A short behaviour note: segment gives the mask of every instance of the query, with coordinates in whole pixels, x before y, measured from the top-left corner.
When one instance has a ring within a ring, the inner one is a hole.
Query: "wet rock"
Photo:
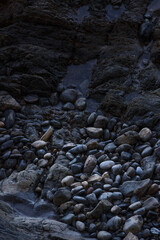
[[[89,202],[92,206],[96,206],[96,205],[98,201],[97,202],[97,198],[95,194],[96,193],[90,193],[92,194],[88,194],[86,197]]]
[[[142,205],[143,204],[139,201],[137,202],[136,202],[130,205],[129,207],[130,208],[128,209],[135,210],[141,207]]]
[[[152,184],[147,193],[149,195],[153,195],[157,193],[159,188],[158,184]]]
[[[97,128],[101,128],[105,129],[107,125],[108,121],[108,118],[101,115],[98,115],[96,119],[95,118],[94,127]]]
[[[95,167],[97,163],[96,157],[93,155],[89,155],[86,160],[84,164],[84,168],[83,172],[85,173],[89,173],[87,174],[91,173],[92,173],[92,172]]]
[[[45,141],[42,140],[38,140],[32,143],[32,145],[33,147],[38,149],[41,148],[45,147],[47,144]]]
[[[97,238],[100,240],[108,240],[112,239],[112,235],[108,232],[104,231],[99,231],[97,235]]]
[[[103,129],[101,128],[88,127],[87,129],[86,127],[86,130],[90,138],[100,138],[101,137],[103,133]]]
[[[2,91],[0,91],[0,101],[1,105],[0,106],[0,110],[4,110],[3,111],[7,109],[21,110],[20,109],[21,107],[19,103],[10,95],[6,92]]]
[[[91,183],[98,182],[102,180],[102,177],[101,176],[97,174],[94,174],[88,178],[88,182]]]
[[[150,186],[151,184],[151,180],[149,179],[144,179],[146,180],[138,181],[127,181],[123,183],[120,187],[120,189],[123,195],[128,196],[136,195],[143,196],[143,195]]]
[[[129,131],[123,134],[117,138],[116,137],[115,143],[116,145],[127,144],[132,145],[136,144],[139,138],[139,136],[137,132],[133,131]]]
[[[71,192],[65,188],[61,188],[57,190],[53,197],[53,203],[57,206],[59,206],[64,203],[70,200],[71,198]]]
[[[61,101],[66,103],[67,102],[75,103],[74,102],[76,101],[77,95],[77,91],[73,89],[67,89],[65,90],[61,93],[60,98]]]
[[[8,129],[12,127],[13,127],[13,126],[15,122],[15,111],[11,109],[7,109],[9,110],[6,110],[4,114],[5,118],[5,127]]]
[[[124,239],[125,240],[139,240],[137,239],[139,238],[132,233],[130,231]]]
[[[143,207],[147,210],[151,210],[159,207],[160,205],[159,201],[155,198],[153,197],[151,197],[149,198],[143,202]]]
[[[146,157],[152,154],[153,150],[152,147],[149,146],[147,147],[143,150],[141,154],[142,158]]]
[[[151,139],[152,135],[152,133],[150,129],[148,128],[144,128],[139,132],[139,136],[141,140],[145,142]]]
[[[151,227],[151,232],[152,234],[157,236],[158,235],[159,237],[160,233],[160,230],[154,227],[152,229]]]
[[[29,150],[25,152],[24,155],[24,159],[27,161],[33,161],[34,160],[36,156],[34,152],[30,150]]]
[[[123,230],[125,233],[129,233],[130,232],[134,234],[135,234],[141,231],[142,226],[143,224],[143,220],[142,216],[138,215],[134,215],[136,216],[132,216],[131,218],[127,219],[124,225]]]
[[[86,107],[86,99],[84,98],[80,98],[76,100],[75,105],[75,106],[78,110],[83,111]]]

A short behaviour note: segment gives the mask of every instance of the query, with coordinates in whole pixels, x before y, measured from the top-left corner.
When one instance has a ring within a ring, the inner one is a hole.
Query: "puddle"
[[[77,21],[80,23],[82,23],[84,18],[87,17],[89,17],[90,14],[88,10],[90,8],[87,6],[83,6],[79,8],[77,12]]]
[[[153,0],[149,6],[148,7],[148,11],[152,12],[156,11],[160,9],[160,0]]]
[[[68,70],[66,75],[63,79],[62,82],[65,87],[74,86],[75,86],[76,89],[80,90],[81,93],[85,96],[86,96],[88,90],[88,86],[91,80],[92,75],[92,71],[93,67],[96,63],[97,60],[94,59],[89,61],[84,64],[76,65],[72,65],[68,67]]]
[[[122,5],[118,8],[114,8],[111,4],[108,4],[106,8],[107,16],[108,20],[111,21],[116,20],[122,15],[125,10],[125,8],[124,4],[120,4]]]

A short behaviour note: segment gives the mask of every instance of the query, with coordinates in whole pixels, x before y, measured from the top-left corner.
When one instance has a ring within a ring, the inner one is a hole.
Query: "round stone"
[[[83,232],[85,229],[85,224],[84,223],[80,221],[76,221],[76,227],[78,231]]]
[[[34,103],[38,102],[39,98],[37,95],[28,95],[24,97],[24,100],[28,103]]]
[[[98,240],[108,240],[112,239],[112,235],[108,232],[104,231],[99,231],[101,232],[98,232],[97,236]]]
[[[100,164],[100,168],[103,170],[108,170],[109,169],[115,164],[114,161],[108,160],[109,161],[105,161]]]
[[[75,102],[75,105],[77,109],[82,111],[83,110],[86,108],[86,99],[84,98],[80,98],[76,100],[78,101]]]
[[[152,133],[150,129],[148,128],[144,128],[139,132],[139,136],[142,141],[146,142],[147,141],[152,137]]]
[[[74,177],[72,176],[65,176],[67,177],[63,178],[61,182],[62,186],[70,186],[74,181]]]
[[[67,89],[63,91],[60,96],[61,101],[66,103],[67,102],[74,103],[76,101],[77,95],[77,91],[73,89]]]

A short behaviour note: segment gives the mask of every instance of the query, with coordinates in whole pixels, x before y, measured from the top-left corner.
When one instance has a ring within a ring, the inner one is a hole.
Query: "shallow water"
[[[116,20],[122,15],[125,10],[125,8],[124,4],[120,4],[122,5],[118,8],[114,8],[111,4],[108,4],[106,8],[107,16],[108,20],[111,21]]]
[[[80,91],[83,95],[84,96],[86,96],[88,90],[88,86],[91,80],[92,76],[92,72],[93,68],[96,63],[96,59],[88,61],[84,64],[77,65],[73,65],[69,66],[67,72],[66,76],[62,79],[62,82],[65,87],[73,86]]]

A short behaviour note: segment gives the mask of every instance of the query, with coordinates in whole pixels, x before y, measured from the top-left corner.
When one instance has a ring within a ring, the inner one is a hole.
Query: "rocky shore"
[[[160,240],[160,116],[159,112],[160,100],[160,76],[159,72],[160,62],[160,5],[158,0],[82,0],[67,0],[63,1],[53,0],[1,0],[0,5],[0,182],[0,240],[20,240],[24,239],[39,240],[90,240]]]

